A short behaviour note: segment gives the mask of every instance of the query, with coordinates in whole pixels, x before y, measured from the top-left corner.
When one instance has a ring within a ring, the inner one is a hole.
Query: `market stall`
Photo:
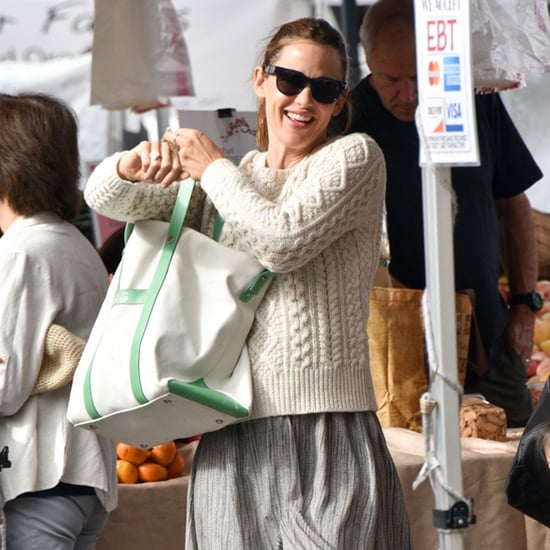
[[[509,431],[507,442],[497,442],[474,438],[462,438],[461,442],[464,476],[464,491],[475,499],[477,522],[470,526],[464,540],[464,550],[550,550],[550,530],[507,505],[503,489],[518,442],[520,431]],[[197,442],[181,447],[187,462],[185,475],[169,481],[119,485],[119,506],[111,515],[97,546],[97,550],[118,550],[123,547],[135,550],[150,550],[157,547],[166,550],[182,550],[185,533],[185,523],[188,482],[188,473]],[[437,534],[432,525],[433,494],[428,484],[424,484],[413,491],[412,486],[424,459],[423,436],[413,431],[401,428],[384,428],[389,448],[396,464],[402,484],[409,513],[415,548],[422,550],[437,550]]]
[[[550,531],[523,516],[506,504],[503,488],[517,444],[517,438],[511,437],[508,441],[501,443],[475,439],[462,439],[459,444],[461,455],[463,493],[474,499],[477,522],[469,527],[464,539],[465,549],[534,550],[550,549]],[[119,486],[120,505],[112,514],[98,544],[98,550],[111,550],[130,547],[134,550],[157,548],[182,548],[184,538],[188,476],[162,482]],[[437,531],[433,528],[432,511],[435,505],[431,488],[426,482],[413,491],[412,485],[422,467],[425,457],[424,441],[419,433],[395,428],[386,428],[387,441],[401,477],[416,545],[422,550],[437,549]],[[212,90],[210,77],[227,82],[236,81],[234,63],[222,63],[229,74],[225,77],[215,70],[193,75],[196,88],[205,90],[204,95],[194,98],[186,98],[181,108],[208,109],[229,106],[217,103],[220,99]],[[232,107],[251,108],[253,104],[246,95],[240,93],[240,86],[246,83],[239,81],[232,95],[244,102],[241,106],[232,103]],[[189,27],[187,36],[191,44],[198,43],[201,25],[197,24]],[[282,17],[284,3],[273,2],[272,11],[275,17]],[[205,16],[214,11],[198,3],[195,15]],[[92,162],[108,153],[102,149],[99,153],[94,150]],[[190,446],[186,451],[189,466],[195,446]],[[88,56],[82,59],[86,70],[90,61]],[[216,56],[203,51],[203,59]],[[191,61],[192,68],[198,68],[201,63],[193,63],[193,55]],[[189,24],[192,16],[186,12],[185,17]],[[218,48],[218,43],[212,43],[211,47]],[[248,48],[250,54],[255,48]]]

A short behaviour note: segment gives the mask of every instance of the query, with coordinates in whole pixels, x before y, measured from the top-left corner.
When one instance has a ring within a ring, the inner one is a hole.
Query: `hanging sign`
[[[470,13],[469,0],[415,0],[415,16],[417,59],[417,71],[419,102],[417,122],[421,145],[420,163],[450,165],[464,164],[475,165],[479,164],[479,157],[475,119],[474,88],[472,80],[471,54]]]
[[[256,149],[256,112],[250,111],[238,111],[232,108],[223,108],[209,111],[197,110],[178,110],[179,126],[198,129],[208,135],[221,150],[226,158],[237,164],[247,152]],[[174,102],[178,107],[178,102],[183,103],[180,98],[174,98]]]

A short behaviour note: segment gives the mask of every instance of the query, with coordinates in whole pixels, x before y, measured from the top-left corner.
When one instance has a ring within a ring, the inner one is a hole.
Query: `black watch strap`
[[[542,308],[543,304],[543,299],[541,295],[536,291],[532,291],[527,293],[512,295],[509,302],[510,306],[521,305],[527,305],[532,311],[537,312]]]

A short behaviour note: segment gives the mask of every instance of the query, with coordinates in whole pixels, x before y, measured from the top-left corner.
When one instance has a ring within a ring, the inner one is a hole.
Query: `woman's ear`
[[[254,91],[258,98],[265,97],[265,84],[266,80],[265,73],[262,66],[256,66],[253,71],[253,85]]]
[[[334,117],[338,116],[341,112],[343,108],[346,103],[349,93],[349,88],[348,90],[347,86],[337,99],[335,103],[334,102],[334,107],[332,115]]]

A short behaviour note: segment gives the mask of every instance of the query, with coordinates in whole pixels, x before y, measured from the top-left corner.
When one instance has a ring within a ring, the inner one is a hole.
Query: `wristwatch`
[[[532,311],[537,312],[542,308],[543,304],[543,299],[540,293],[536,291],[526,293],[513,295],[510,299],[509,304],[511,306],[523,304],[528,306]]]

